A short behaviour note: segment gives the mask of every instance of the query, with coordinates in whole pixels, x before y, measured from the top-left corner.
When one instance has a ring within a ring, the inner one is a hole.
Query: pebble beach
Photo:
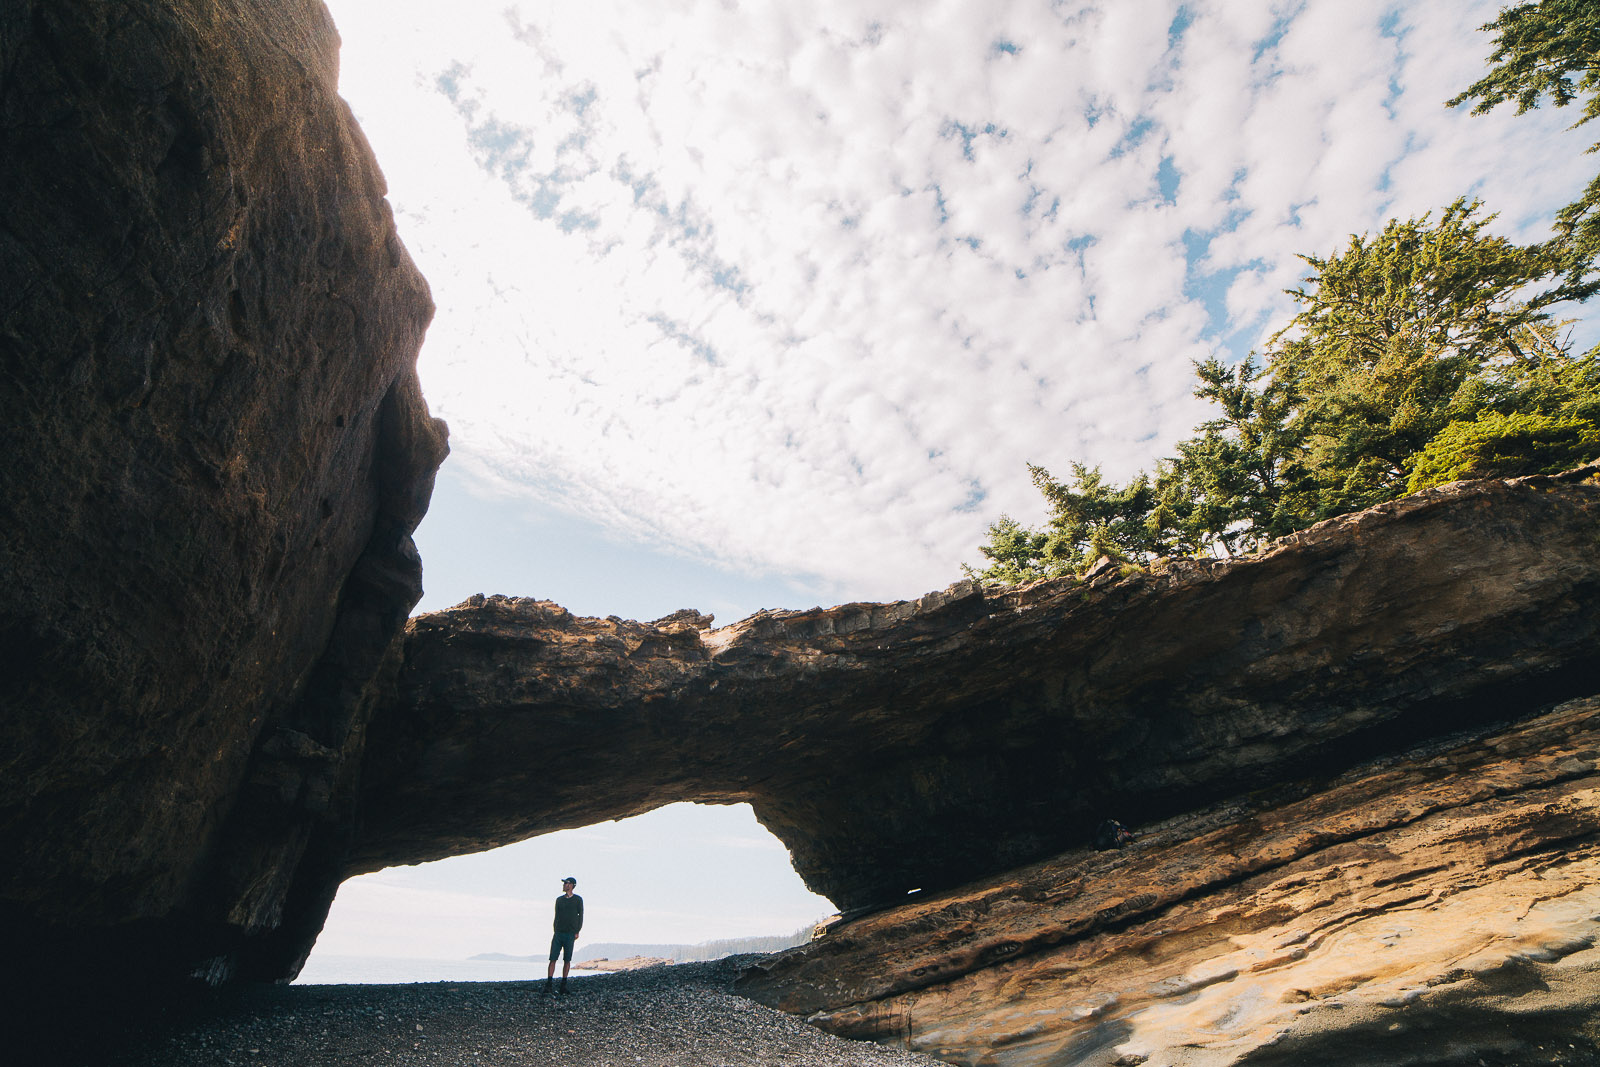
[[[680,964],[570,980],[569,994],[545,994],[545,982],[449,982],[390,985],[265,986],[241,991],[186,1019],[137,1032],[105,1054],[107,1067],[439,1067],[528,1067],[550,1065],[600,1067],[930,1067],[940,1061],[904,1050],[836,1038],[793,1017],[733,994],[729,988],[749,957],[706,963]]]

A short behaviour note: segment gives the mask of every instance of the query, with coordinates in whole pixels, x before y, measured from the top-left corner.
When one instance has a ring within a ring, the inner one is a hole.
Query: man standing
[[[567,985],[575,942],[583,923],[583,902],[581,897],[575,894],[576,878],[568,877],[562,881],[563,895],[555,899],[554,934],[551,942],[546,990],[547,995],[552,992],[555,964],[558,954],[564,955],[562,979],[560,991],[563,995],[569,993]]]

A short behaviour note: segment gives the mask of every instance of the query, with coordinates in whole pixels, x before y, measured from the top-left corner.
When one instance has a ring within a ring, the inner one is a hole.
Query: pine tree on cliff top
[[[1269,343],[1264,367],[1252,356],[1232,368],[1213,358],[1196,364],[1197,394],[1219,410],[1151,474],[1141,473],[1123,487],[1105,480],[1099,469],[1074,463],[1070,482],[1030,463],[1030,475],[1051,509],[1045,527],[1033,531],[1005,515],[991,525],[981,550],[989,565],[971,576],[1008,582],[1084,571],[1103,555],[1125,563],[1199,552],[1234,554],[1318,521],[1453,479],[1557,471],[1600,455],[1600,349],[1578,358],[1544,309],[1560,301],[1585,299],[1600,289],[1600,181],[1597,174],[1577,200],[1557,212],[1552,240],[1522,247],[1486,232],[1478,201],[1457,200],[1440,217],[1390,221],[1378,236],[1353,235],[1344,250],[1327,257],[1301,256],[1311,269],[1302,286],[1289,291],[1301,310]],[[1582,100],[1581,126],[1600,114],[1600,1],[1542,0],[1510,7],[1481,29],[1495,35],[1489,73],[1447,104],[1475,101],[1475,115],[1514,100],[1520,115],[1548,100],[1560,107]],[[1550,286],[1528,298],[1530,285]]]

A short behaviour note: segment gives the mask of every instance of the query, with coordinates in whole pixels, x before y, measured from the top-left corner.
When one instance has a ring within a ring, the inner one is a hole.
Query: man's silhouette
[[[554,923],[554,934],[551,942],[546,990],[547,995],[552,992],[555,963],[558,955],[564,955],[560,992],[565,995],[568,991],[567,984],[575,942],[583,923],[583,902],[581,897],[575,894],[576,878],[568,877],[562,881],[563,894],[555,900]]]

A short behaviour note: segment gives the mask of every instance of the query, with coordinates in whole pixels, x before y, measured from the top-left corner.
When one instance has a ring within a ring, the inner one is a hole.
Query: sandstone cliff
[[[690,612],[651,624],[575,618],[548,602],[489,597],[412,621],[395,702],[382,708],[369,736],[351,872],[488,848],[540,832],[634,814],[673,801],[747,802],[786,846],[806,883],[849,911],[896,901],[911,890],[949,887],[1078,845],[1105,813],[1143,822],[1480,723],[1532,712],[1549,701],[1600,692],[1600,486],[1577,476],[1455,484],[1320,525],[1244,560],[1182,560],[1142,573],[990,591],[968,583],[914,602],[760,614],[716,631]]]
[[[1600,895],[1600,596],[1600,465],[1561,476],[1455,484],[1317,526],[1244,560],[1192,561],[1001,591],[964,584],[916,602],[760,614],[719,630],[691,611],[651,623],[576,618],[549,603],[488,596],[412,622],[394,704],[385,705],[370,734],[351,871],[468,851],[683,800],[746,801],[787,845],[803,878],[846,908],[847,918],[821,940],[763,963],[742,980],[745,993],[846,1036],[895,1043],[971,1065],[1168,1065],[1590,1062],[1600,1055]],[[1132,848],[1103,854],[1078,848],[1105,813],[1144,825]]]
[[[1338,1062],[1350,1035],[1384,1034],[1404,1049],[1516,1050],[1564,1027],[1583,1038],[1593,999],[1595,704],[1600,687],[1600,472],[1448,486],[1324,524],[1243,560],[1187,561],[1000,591],[965,583],[914,602],[761,613],[721,630],[690,610],[652,623],[576,618],[548,602],[484,596],[404,626],[421,586],[411,538],[446,450],[444,426],[429,417],[412,369],[431,302],[394,231],[376,164],[336,92],[336,34],[316,0],[4,0],[0,12],[0,425],[0,655],[0,903],[12,980],[77,993],[86,979],[161,996],[183,982],[287,978],[303,962],[341,879],[377,867],[453,855],[685,800],[752,803],[808,881],[853,917],[832,935],[749,976],[747,990],[844,1033],[917,1044],[964,1063]],[[1127,853],[1085,854],[1078,846],[1106,813],[1147,828]],[[1428,742],[1422,757],[1373,764]]]
[[[1592,697],[1474,739],[1441,743],[1325,780],[1300,781],[1146,827],[1123,851],[1077,851],[839,926],[822,939],[764,962],[741,978],[742,991],[840,1034],[906,1045],[956,1063],[979,1065],[1317,1065],[1593,1063],[1600,1050],[1600,700]]]
[[[37,988],[55,975],[76,991],[97,978],[160,987],[190,973],[274,976],[293,969],[321,921],[342,861],[361,735],[377,677],[420,591],[420,565],[410,539],[445,451],[445,427],[427,415],[413,363],[432,309],[427,288],[396,236],[377,165],[336,89],[338,37],[318,0],[7,0],[0,8],[0,451],[0,655],[0,920],[7,930],[7,973]]]

